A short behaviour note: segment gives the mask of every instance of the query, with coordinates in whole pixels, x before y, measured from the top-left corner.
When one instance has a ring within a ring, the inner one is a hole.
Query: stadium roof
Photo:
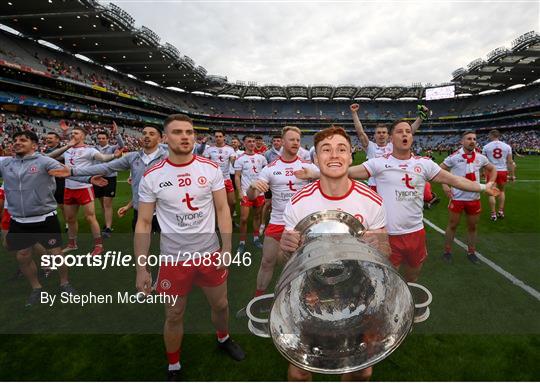
[[[529,32],[517,38],[510,48],[498,48],[489,53],[486,60],[476,59],[465,68],[460,68],[453,72],[451,82],[439,85],[421,84],[387,86],[321,85],[292,84],[285,86],[271,84],[259,86],[255,83],[236,82],[231,84],[224,76],[208,75],[206,69],[195,64],[194,60],[183,54],[171,44],[161,41],[157,34],[145,26],[138,28],[134,25],[135,21],[127,12],[113,4],[104,5],[95,0],[0,0],[0,23],[12,28],[30,38],[49,42],[71,53],[85,56],[102,65],[110,66],[123,73],[133,75],[143,81],[153,81],[161,86],[181,88],[187,91],[196,91],[225,96],[285,99],[297,98],[312,99],[335,99],[418,98],[424,98],[426,88],[455,84],[456,94],[465,93],[475,94],[486,90],[502,90],[518,84],[528,84],[540,78],[540,36],[535,32]]]

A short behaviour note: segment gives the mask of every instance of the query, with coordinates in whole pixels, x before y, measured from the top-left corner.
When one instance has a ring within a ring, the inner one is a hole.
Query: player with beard
[[[56,187],[55,198],[64,218],[65,220],[64,204],[64,199],[65,179],[60,177],[55,177]],[[57,133],[53,132],[48,132],[45,139],[46,147],[43,153],[48,154],[53,152],[61,148],[60,142],[61,138]],[[59,162],[64,163],[63,159],[60,159]],[[65,226],[67,230],[67,222]]]
[[[366,153],[367,160],[383,156],[392,152],[393,147],[388,132],[388,128],[386,124],[376,124],[375,129],[375,142],[370,141],[364,130],[358,115],[359,105],[355,103],[350,106],[351,113],[356,131],[359,138],[361,147]],[[440,201],[436,194],[432,192],[431,184],[427,182],[424,189],[424,201],[428,209]],[[428,108],[420,104],[418,116],[411,126],[413,136],[424,120],[427,119]],[[374,179],[371,176],[368,180],[368,184],[373,190],[377,191],[377,187]]]
[[[131,174],[131,178],[132,200],[126,205],[118,209],[118,216],[123,218],[132,207],[134,209],[132,223],[132,228],[134,231],[138,213],[138,191],[140,182],[146,170],[168,156],[168,149],[161,144],[162,134],[161,128],[153,126],[144,126],[142,144],[143,149],[137,152],[131,152],[126,154],[122,157],[106,163],[80,167],[70,168],[67,167],[61,170],[52,170],[53,174],[62,177],[68,177],[69,175],[82,176],[86,176],[108,174],[119,171],[130,170]],[[154,216],[152,223],[152,232],[159,232],[160,230],[157,218]]]
[[[355,216],[367,230],[364,236],[365,241],[384,254],[388,254],[389,248],[386,230],[385,210],[381,197],[361,182],[349,179],[348,171],[352,161],[352,148],[350,138],[342,128],[332,126],[317,133],[314,138],[316,150],[315,163],[320,169],[320,180],[303,187],[287,202],[282,219],[285,227],[280,244],[283,251],[291,253],[297,250],[300,244],[300,233],[293,231],[297,224],[303,219],[313,213],[325,210],[341,210]],[[313,374],[289,363],[288,376],[289,381],[310,381]],[[362,370],[341,375],[343,381],[366,381],[371,377],[372,367]]]
[[[229,172],[230,168],[234,163],[236,156],[235,150],[230,146],[226,145],[224,132],[220,130],[215,130],[214,132],[215,146],[206,147],[204,151],[203,156],[217,163],[220,167],[223,173],[225,189],[226,189],[228,203],[231,211],[231,216],[234,212],[235,208],[235,193],[233,183],[229,177]]]
[[[109,182],[104,188],[94,187],[95,198],[99,200],[104,215],[105,223],[102,233],[104,238],[109,238],[112,232],[113,212],[113,200],[116,194],[117,172],[110,172],[102,176]],[[110,145],[109,140],[109,133],[106,131],[101,131],[97,133],[97,138],[98,144],[94,148],[103,154],[114,154],[117,150],[122,149],[125,145],[122,136],[118,132],[118,128],[115,122],[113,120],[111,132],[115,137],[117,144],[113,145]]]
[[[247,222],[251,208],[253,208],[253,217],[252,221],[253,235],[253,244],[259,248],[263,248],[259,238],[259,232],[261,221],[262,208],[265,202],[264,195],[259,195],[255,200],[250,200],[247,195],[247,191],[252,182],[258,178],[263,167],[267,165],[267,161],[263,155],[255,153],[255,140],[253,136],[249,134],[243,137],[245,152],[236,159],[235,164],[235,181],[241,197],[240,208],[240,239],[237,252],[241,254],[245,251],[245,243],[247,235]]]
[[[164,132],[169,149],[169,156],[147,170],[139,186],[139,213],[135,231],[135,253],[138,258],[136,284],[138,291],[148,294],[152,292],[152,279],[146,263],[151,240],[150,235],[154,210],[161,228],[160,241],[161,260],[156,290],[160,293],[178,296],[176,303],[166,303],[166,316],[164,328],[164,338],[168,361],[168,380],[179,380],[180,366],[180,351],[183,335],[183,320],[188,295],[193,285],[200,286],[210,305],[212,322],[216,329],[218,346],[237,362],[245,358],[244,351],[229,337],[228,320],[229,311],[227,295],[227,259],[231,251],[232,223],[221,171],[216,163],[205,158],[192,154],[195,141],[195,134],[192,121],[188,116],[177,114],[168,117],[164,123]],[[215,226],[216,217],[222,243],[221,250]],[[208,265],[199,258],[204,255],[212,262]]]
[[[277,134],[272,137],[272,147],[265,152],[264,155],[269,165],[271,163],[282,155],[282,136]],[[271,209],[272,201],[272,194],[271,190],[264,193],[265,201],[262,212],[262,221],[259,230],[260,235],[262,235],[266,226],[266,222],[268,222],[268,215]]]
[[[446,229],[445,242],[445,247],[443,259],[449,262],[452,260],[451,248],[462,213],[465,212],[467,225],[467,257],[473,264],[479,264],[480,261],[476,255],[475,250],[477,234],[477,227],[480,217],[481,207],[480,194],[476,192],[468,192],[453,188],[452,189],[447,185],[443,184],[443,190],[450,200],[448,208],[449,212],[449,221]],[[474,182],[479,182],[480,178],[480,170],[485,171],[487,175],[486,179],[495,181],[497,176],[497,168],[491,164],[486,156],[476,152],[477,145],[476,134],[470,131],[463,133],[461,142],[462,146],[459,150],[446,158],[440,166],[455,175],[464,177]]]
[[[283,128],[281,140],[283,144],[280,156],[266,166],[261,172],[258,179],[252,182],[247,191],[248,198],[252,200],[256,199],[260,193],[272,192],[272,206],[270,222],[264,234],[263,254],[257,277],[255,296],[263,295],[272,279],[273,271],[280,254],[279,242],[285,227],[283,213],[286,205],[292,196],[305,185],[308,181],[298,179],[294,176],[294,172],[305,167],[311,167],[314,172],[318,169],[308,161],[303,160],[298,157],[298,153],[301,143],[301,132],[299,128],[292,126],[287,126]],[[244,316],[245,308],[237,312],[237,317]]]
[[[499,191],[492,182],[483,185],[452,174],[442,168],[428,158],[413,155],[411,149],[413,141],[412,127],[406,121],[397,121],[392,124],[391,135],[393,148],[392,153],[366,161],[361,165],[354,166],[349,169],[349,176],[358,179],[367,179],[373,176],[377,184],[377,191],[382,197],[388,212],[387,219],[387,227],[391,249],[390,260],[397,269],[403,264],[403,273],[407,282],[414,282],[418,279],[423,263],[427,256],[427,249],[425,241],[425,232],[423,224],[423,193],[425,182],[430,181],[450,185],[460,190],[476,192],[484,191],[490,195],[497,195]],[[300,178],[316,178],[317,174],[305,169],[294,174]]]

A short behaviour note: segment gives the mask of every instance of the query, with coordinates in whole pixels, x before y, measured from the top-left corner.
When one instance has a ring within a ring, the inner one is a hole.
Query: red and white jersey
[[[250,185],[254,180],[258,179],[263,167],[267,165],[267,160],[263,155],[259,154],[251,154],[244,153],[237,158],[234,165],[235,171],[241,171],[241,195],[245,196]]]
[[[237,158],[244,153],[244,151],[239,149],[235,151],[235,157]],[[233,161],[233,163],[230,167],[230,174],[234,175],[235,174],[234,163]]]
[[[210,159],[218,164],[220,167],[224,178],[229,178],[230,165],[232,160],[237,156],[233,148],[225,144],[223,147],[212,146],[205,149],[203,153],[203,156]]]
[[[468,172],[474,172],[477,183],[480,181],[480,169],[489,164],[488,158],[480,153],[474,152],[474,160],[470,167],[467,165],[467,161],[463,154],[465,154],[463,148],[460,149],[449,156],[442,163],[449,168],[451,173],[458,176],[465,177]],[[452,187],[451,190],[453,200],[468,201],[480,200],[480,193],[464,191]]]
[[[390,154],[371,159],[362,164],[377,183],[377,192],[381,195],[388,213],[387,218],[387,230],[390,235],[397,235],[415,232],[423,228],[423,199],[425,184],[436,176],[442,170],[437,164],[427,157],[412,156],[407,160],[399,160]]]
[[[346,212],[356,217],[364,226],[368,230],[374,230],[384,228],[386,225],[385,210],[382,198],[368,187],[361,182],[352,179],[351,185],[347,193],[340,197],[333,197],[325,195],[321,189],[319,179],[303,188],[293,196],[286,206],[283,216],[286,230],[293,230],[296,225],[304,218],[310,214],[324,210],[338,210]]]
[[[67,166],[81,168],[90,166],[95,164],[94,158],[96,154],[99,154],[99,151],[93,147],[83,145],[70,148],[63,155],[63,157]],[[78,189],[91,188],[92,184],[88,183],[84,183],[72,180],[68,178],[65,181],[65,188],[74,189]]]
[[[272,193],[272,207],[270,221],[271,224],[284,225],[283,214],[286,205],[292,196],[305,185],[310,182],[306,180],[300,180],[294,176],[294,172],[303,168],[308,168],[318,172],[318,168],[309,161],[302,160],[298,156],[294,161],[284,161],[280,156],[262,169],[259,179],[265,181],[270,185],[270,189]]]
[[[371,159],[381,157],[385,155],[391,154],[393,150],[393,144],[390,142],[383,146],[378,146],[375,142],[369,141],[368,146],[366,150],[366,157],[368,160]],[[376,186],[375,178],[371,177],[368,180],[368,185],[372,186]]]
[[[503,142],[498,140],[494,140],[485,145],[481,153],[486,156],[491,163],[496,167],[497,171],[508,171],[507,163],[507,159],[510,154],[512,154],[512,148],[507,144]]]
[[[191,161],[181,165],[173,164],[167,159],[161,161],[147,170],[139,186],[139,202],[156,203],[156,214],[161,230],[160,244],[162,257],[166,255],[178,256],[180,260],[187,259],[187,253],[191,253],[193,257],[198,257],[196,253],[213,252],[219,249],[219,242],[215,230],[215,222],[216,216],[212,191],[213,192],[224,188],[223,176],[218,164],[203,157],[194,155]]]

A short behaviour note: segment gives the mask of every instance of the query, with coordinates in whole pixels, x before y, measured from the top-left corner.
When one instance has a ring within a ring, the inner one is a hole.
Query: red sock
[[[247,235],[247,234],[242,233],[241,235],[240,233],[240,241],[244,241],[245,243]]]
[[[98,246],[102,246],[103,244],[103,242],[102,237],[96,237],[98,238],[94,238],[94,243],[96,247]]]
[[[470,254],[474,254],[475,252],[475,247],[468,246],[468,253]]]
[[[219,342],[223,340],[229,336],[229,333],[226,331],[216,331],[217,337]]]
[[[179,362],[180,360],[180,349],[178,349],[178,351],[170,353],[169,352],[165,353],[167,354],[168,363],[171,364],[175,364]]]
[[[445,245],[445,251],[446,253],[450,253],[451,251],[451,246],[449,245]]]
[[[254,238],[259,237],[259,230],[254,230],[253,234]]]
[[[71,247],[76,247],[77,243],[76,245],[76,239],[69,239],[69,241],[68,245]]]
[[[263,295],[265,292],[265,290],[256,289],[255,296],[256,297]]]

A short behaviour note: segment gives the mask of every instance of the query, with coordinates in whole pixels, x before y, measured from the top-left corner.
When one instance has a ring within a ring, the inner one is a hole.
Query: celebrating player
[[[490,142],[484,146],[482,152],[488,159],[490,163],[494,164],[497,170],[497,174],[495,182],[500,190],[501,191],[498,197],[489,196],[489,201],[491,212],[490,220],[504,219],[505,194],[505,184],[509,178],[511,182],[515,180],[515,164],[513,160],[512,149],[509,145],[499,140],[501,133],[497,130],[491,130],[489,133]],[[498,211],[496,205],[498,199],[499,205]]]
[[[233,214],[235,207],[235,193],[233,185],[229,175],[229,168],[233,165],[236,158],[235,150],[230,146],[226,145],[224,132],[220,130],[214,130],[215,146],[208,146],[204,151],[203,156],[210,159],[219,165],[223,174],[225,189],[226,190],[228,203],[231,211],[231,215]]]
[[[200,286],[210,305],[212,321],[217,331],[218,345],[237,361],[245,358],[244,352],[229,336],[228,327],[227,270],[224,262],[226,254],[230,255],[231,247],[232,223],[221,171],[217,163],[191,153],[196,139],[192,120],[184,115],[176,114],[168,117],[164,123],[164,131],[169,149],[168,159],[161,161],[146,172],[139,187],[139,210],[135,233],[135,254],[140,255],[137,270],[136,286],[139,291],[149,294],[152,289],[152,278],[144,263],[149,250],[152,219],[155,209],[161,229],[160,249],[162,256],[156,288],[158,292],[179,297],[176,303],[166,303],[166,317],[164,329],[164,339],[169,364],[168,380],[179,380],[180,364],[180,351],[183,335],[183,318],[189,292],[194,284]],[[215,228],[216,215],[222,242],[221,250]],[[201,261],[202,254],[210,256],[210,264]]]
[[[103,238],[110,238],[112,231],[113,209],[112,210],[113,200],[116,194],[117,172],[113,171],[103,175],[108,182],[107,186],[101,187],[94,187],[94,192],[95,196],[99,201],[103,211],[105,220],[105,224],[102,232]],[[124,146],[124,142],[122,136],[118,133],[118,129],[116,124],[113,120],[111,133],[115,136],[117,144],[113,145],[110,145],[109,140],[109,133],[106,131],[102,131],[98,132],[97,137],[98,145],[95,146],[95,149],[102,154],[114,154],[118,149],[122,149]]]
[[[351,145],[350,138],[342,128],[332,126],[317,133],[314,138],[316,150],[315,163],[320,169],[320,180],[306,186],[299,190],[289,201],[286,205],[283,217],[285,228],[281,241],[281,250],[288,252],[294,252],[300,245],[300,233],[293,231],[297,223],[310,214],[323,210],[342,210],[357,217],[367,230],[364,239],[384,254],[388,254],[388,242],[385,226],[385,212],[381,197],[360,182],[348,178],[348,169],[352,162]],[[289,381],[308,381],[312,378],[311,373],[289,363],[288,375]],[[372,376],[372,367],[344,375],[343,380],[361,381],[368,380]]]
[[[248,134],[243,139],[245,152],[236,159],[235,164],[235,182],[239,191],[241,199],[240,206],[240,239],[237,253],[243,253],[245,248],[245,243],[247,235],[247,223],[251,207],[253,210],[252,226],[253,230],[253,242],[256,247],[262,248],[262,244],[259,239],[262,208],[265,202],[264,196],[260,195],[254,200],[250,200],[247,195],[247,191],[252,182],[258,178],[263,167],[267,165],[265,157],[254,152],[255,146],[255,140],[253,136]]]
[[[469,192],[460,190],[455,188],[451,188],[447,185],[443,183],[443,190],[450,200],[448,208],[449,212],[449,221],[446,229],[445,242],[445,248],[443,257],[446,261],[450,262],[452,258],[451,248],[462,213],[465,212],[467,224],[467,241],[468,247],[467,254],[467,258],[476,265],[481,262],[475,254],[475,248],[477,233],[477,227],[480,217],[481,207],[480,194],[477,192]],[[497,170],[495,166],[491,164],[486,156],[476,152],[476,134],[471,131],[467,131],[462,136],[461,144],[462,148],[446,158],[440,166],[455,175],[463,177],[476,183],[480,181],[480,175],[479,170],[484,169],[489,175],[486,179],[494,181],[497,175]]]

